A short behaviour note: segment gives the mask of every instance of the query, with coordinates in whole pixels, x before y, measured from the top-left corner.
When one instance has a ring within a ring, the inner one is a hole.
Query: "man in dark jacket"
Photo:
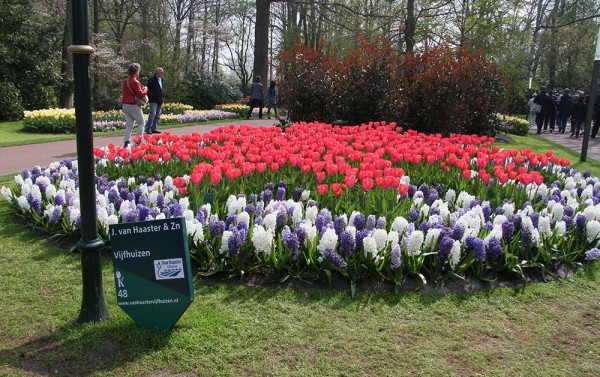
[[[575,136],[577,139],[581,130],[582,132],[582,126],[585,121],[587,113],[587,106],[585,102],[585,96],[582,92],[578,98],[577,102],[574,103],[571,109],[571,117],[572,129],[570,137]]]
[[[547,102],[547,110],[544,119],[544,125],[543,129],[545,130],[550,129],[550,133],[554,133],[556,115],[557,109],[557,100],[553,94],[552,90],[548,90],[547,97],[548,95]]]
[[[558,102],[558,119],[559,133],[565,133],[567,122],[570,115],[570,110],[574,102],[573,98],[570,94],[569,89],[564,89],[563,93],[560,98]]]
[[[147,122],[145,126],[145,132],[148,134],[157,134],[162,133],[156,129],[159,122],[162,111],[164,86],[163,77],[163,69],[159,67],[156,68],[154,76],[149,79],[147,83],[148,90],[150,91],[149,100],[150,111]]]
[[[536,118],[537,134],[541,134],[543,123],[544,123],[544,119],[548,111],[549,103],[550,99],[546,93],[546,88],[541,86],[540,93],[534,98],[534,103],[541,105],[541,110],[536,114]]]

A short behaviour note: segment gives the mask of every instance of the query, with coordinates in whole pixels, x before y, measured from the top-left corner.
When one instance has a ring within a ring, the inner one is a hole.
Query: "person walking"
[[[277,103],[278,99],[278,90],[276,86],[276,82],[275,81],[271,81],[268,91],[267,100],[267,118],[270,119],[270,112],[272,107],[274,110],[274,114],[277,119],[278,115]]]
[[[558,112],[558,132],[564,134],[566,129],[567,123],[570,115],[570,111],[574,101],[572,97],[568,88],[564,89],[563,93],[560,97],[557,108]]]
[[[591,135],[592,138],[595,138],[600,128],[600,93],[597,93],[594,103],[594,118],[593,122],[594,122]]]
[[[532,105],[534,104],[534,100],[537,95],[538,94],[534,92],[531,97],[528,101],[527,106],[529,110],[528,116],[529,126],[530,129],[534,127],[535,126],[536,114]]]
[[[578,100],[573,105],[571,109],[571,117],[572,129],[570,137],[576,136],[574,138],[579,138],[579,133],[582,129],[582,125],[584,124],[586,118],[587,112],[587,106],[585,102],[584,103],[585,97],[583,93],[578,96]]]
[[[148,134],[160,134],[161,132],[157,130],[157,128],[162,112],[164,85],[163,76],[164,70],[160,67],[155,69],[155,74],[147,82],[147,87],[150,93],[149,96],[149,105],[150,109],[147,122],[145,126],[145,132]]]
[[[133,63],[127,68],[128,76],[123,83],[122,108],[126,121],[126,126],[124,134],[124,147],[127,148],[130,144],[130,139],[134,121],[138,126],[137,135],[142,136],[144,129],[144,115],[142,111],[141,106],[136,103],[136,96],[142,98],[148,95],[148,89],[140,83],[138,79],[141,67],[138,63]]]
[[[545,116],[548,110],[548,103],[549,101],[548,96],[546,93],[546,88],[541,86],[540,92],[534,99],[534,103],[540,105],[541,107],[539,112],[537,112],[536,117],[537,134],[541,134],[542,128],[544,121]]]
[[[259,110],[259,119],[262,119],[263,103],[264,93],[263,86],[261,82],[261,77],[257,75],[251,87],[251,95],[248,114],[247,115],[247,120],[251,117],[253,109],[258,106]]]
[[[552,90],[548,90],[547,105],[547,110],[544,119],[544,130],[550,129],[549,130],[550,133],[553,133],[555,128],[557,108],[557,100],[553,94]]]

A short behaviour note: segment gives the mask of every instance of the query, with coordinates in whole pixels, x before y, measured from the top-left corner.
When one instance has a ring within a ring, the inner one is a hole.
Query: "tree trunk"
[[[556,77],[557,57],[558,45],[557,47],[558,40],[557,42],[558,32],[556,26],[558,14],[559,2],[555,1],[553,10],[551,12],[550,19],[552,27],[550,31],[551,37],[549,44],[548,55],[547,57],[548,61],[548,67],[549,71],[548,74],[549,80],[548,85],[549,89],[553,89],[555,86]]]
[[[66,14],[63,38],[62,59],[61,69],[62,75],[62,84],[60,90],[60,104],[61,108],[66,108],[68,109],[73,107],[73,98],[74,94],[73,83],[73,61],[72,56],[67,49],[72,43],[72,34],[71,11],[71,0],[66,0]]]
[[[405,31],[404,35],[405,45],[406,49],[405,52],[413,52],[415,43],[414,38],[416,26],[416,20],[414,7],[415,3],[415,0],[407,0],[406,7],[407,15],[405,23]]]
[[[270,7],[271,0],[256,0],[256,12],[255,35],[254,58],[253,76],[261,76],[264,84],[266,79],[268,70],[269,25]]]

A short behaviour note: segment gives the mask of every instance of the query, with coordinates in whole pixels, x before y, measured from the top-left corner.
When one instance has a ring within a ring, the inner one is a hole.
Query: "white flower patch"
[[[407,245],[407,254],[410,256],[417,256],[421,254],[421,248],[423,244],[424,240],[424,236],[423,232],[419,230],[416,230],[411,233]]]
[[[228,251],[228,241],[232,234],[232,232],[227,230],[223,232],[221,240],[221,245],[219,251],[220,254],[222,255],[227,253]]]
[[[468,209],[475,198],[476,197],[464,191],[461,191],[455,203],[458,208]]]
[[[308,246],[309,241],[310,242],[314,244],[315,240],[317,236],[317,231],[316,226],[313,225],[309,222],[303,222],[299,224],[304,230],[307,236],[304,242],[304,246]]]
[[[188,210],[189,206],[189,197],[183,197],[179,199],[179,204],[183,211],[184,211]]]
[[[152,206],[156,206],[157,204],[158,197],[159,193],[158,191],[152,191],[147,195],[148,203]]]
[[[188,224],[186,221],[186,226],[188,234],[188,235],[192,236],[192,238],[193,242],[197,245],[203,242],[204,240],[204,229],[201,223],[194,219],[194,221],[190,221]]]
[[[0,187],[0,193],[5,200],[9,202],[12,202],[13,195],[11,190],[8,188],[4,186],[3,185],[1,189]]]
[[[276,228],[276,222],[277,214],[278,213],[274,212],[265,216],[263,220],[263,223],[266,228],[266,229],[270,230],[274,232]]]
[[[446,193],[445,198],[445,202],[447,202],[449,204],[453,204],[453,203],[456,198],[456,194],[455,190],[451,189],[449,189]]]
[[[17,186],[22,186],[24,184],[24,180],[22,176],[20,175],[16,175],[15,177],[14,175],[15,184],[16,182]]]
[[[188,210],[184,210],[183,215],[184,219],[185,217],[186,222],[191,222],[194,218],[194,213],[192,210],[186,209]],[[189,230],[188,233],[189,235]]]
[[[245,210],[237,215],[237,223],[239,224],[243,223],[247,226],[245,227],[249,227],[250,223],[250,216]]]
[[[484,238],[484,243],[487,247],[489,245],[489,241],[493,238],[497,238],[497,239],[501,240],[503,236],[503,233],[501,224],[497,225],[495,225],[488,235]]]
[[[63,177],[68,177],[70,173],[70,171],[66,166],[62,166],[59,170],[59,174]]]
[[[303,201],[307,200],[310,196],[310,191],[308,190],[304,190],[301,195],[301,201]]]
[[[593,190],[592,186],[587,186],[582,192],[580,196],[580,198],[582,202],[592,198],[593,194]]]
[[[440,235],[441,229],[435,228],[428,230],[424,241],[423,248],[431,251],[432,247],[433,249],[437,243],[438,239]]]
[[[452,247],[450,251],[450,263],[452,268],[453,268],[459,263],[461,256],[461,243],[457,240],[455,240]]]
[[[405,185],[408,186],[410,185],[410,177],[407,175],[405,175],[400,178],[400,183]]]
[[[267,255],[267,256],[271,254],[274,236],[272,230],[266,230],[262,225],[256,225],[253,229],[252,238],[252,242],[255,249],[257,253]]]
[[[403,234],[408,225],[408,221],[403,217],[400,216],[395,218],[391,226],[391,229],[401,235]]]
[[[503,203],[502,209],[504,213],[504,215],[508,217],[514,214],[515,212],[515,205],[512,203],[505,203],[504,205]]]
[[[368,236],[363,239],[364,258],[371,258],[376,261],[378,261],[380,257],[379,256],[377,246],[377,242],[372,236]]]
[[[127,182],[127,186],[133,188],[137,187],[136,186],[136,179],[133,177],[128,177]]]
[[[398,232],[392,230],[388,233],[387,238],[387,243],[390,247],[390,248],[394,246],[395,245],[399,244],[399,236]]]
[[[372,237],[375,239],[377,247],[378,252],[380,252],[384,250],[385,249],[388,236],[387,231],[384,229],[374,229]]]
[[[556,232],[557,236],[561,237],[562,236],[566,233],[566,223],[563,221],[558,221],[555,225]]]
[[[166,219],[166,215],[165,214],[161,212],[162,213],[157,214],[157,217],[156,215],[155,220],[157,220]]]
[[[17,198],[17,203],[23,213],[30,210],[30,205],[26,197],[22,195]]]
[[[80,210],[77,208],[71,208],[70,213],[69,211],[69,216],[68,220],[71,225],[73,225],[75,224],[80,213]]]
[[[327,249],[335,250],[338,241],[338,237],[334,229],[328,228],[322,235],[317,248],[323,255]]]
[[[493,221],[492,223],[494,227],[496,226],[500,226],[507,221],[507,217],[501,214],[500,215],[496,215],[493,219]]]
[[[305,218],[309,220],[314,224],[317,216],[318,214],[318,210],[317,206],[314,206],[306,208],[305,214]]]
[[[546,216],[540,216],[538,220],[538,229],[541,235],[548,237],[552,234],[552,231],[550,222],[550,218]]]
[[[586,223],[586,234],[588,242],[591,243],[597,239],[599,238],[600,234],[600,222],[599,222],[595,220],[592,220]]]

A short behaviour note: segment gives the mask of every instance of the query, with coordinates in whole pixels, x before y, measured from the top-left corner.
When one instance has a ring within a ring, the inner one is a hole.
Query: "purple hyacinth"
[[[570,206],[565,206],[564,209],[564,215],[566,216],[573,217],[574,215],[574,209]]]
[[[237,229],[234,228],[230,231],[232,232],[229,238],[228,239],[227,248],[228,246],[228,257],[234,257],[238,255],[239,255],[240,250],[241,246],[241,242],[240,235]]]
[[[39,198],[31,198],[31,200],[29,200],[31,207],[36,213],[40,214],[42,213],[41,208],[41,199]],[[28,194],[28,200],[31,196],[31,194]]]
[[[196,216],[196,219],[202,224],[204,224],[206,220],[207,215],[207,211],[205,208],[201,207],[200,207]]]
[[[407,194],[408,197],[412,198],[417,190],[417,187],[414,185],[409,185],[409,188]]]
[[[293,192],[293,200],[296,202],[300,201],[303,190],[302,189],[297,187]]]
[[[422,222],[419,226],[419,230],[420,230],[426,233],[430,226],[431,225],[427,222]]]
[[[74,199],[74,195],[72,191],[66,191],[65,194],[65,204],[69,206],[73,205]]]
[[[514,236],[514,228],[515,228],[512,220],[511,219],[507,219],[503,224],[502,222],[502,235],[505,242],[510,243],[512,240]]]
[[[245,211],[251,216],[253,215],[255,211],[255,207],[252,203],[248,203],[245,208]]]
[[[288,185],[287,186],[287,181],[285,180],[281,180],[278,185],[279,188],[282,188],[287,189]]]
[[[273,192],[272,191],[267,189],[268,190],[264,190],[261,194],[261,199],[264,203],[268,203],[272,200],[273,194]]]
[[[524,245],[527,246],[531,245],[532,243],[532,234],[531,229],[526,227],[522,229],[522,240]]]
[[[258,198],[259,197],[255,194],[251,194],[250,197],[249,202],[252,203],[256,203]]]
[[[386,218],[384,216],[380,216],[377,220],[376,227],[378,229],[383,229],[385,228]]]
[[[491,231],[493,229],[493,225],[490,221],[486,221],[484,225],[484,229],[489,230],[487,231]]]
[[[126,188],[121,188],[119,191],[119,196],[124,200],[128,200],[129,192]]]
[[[364,229],[365,223],[365,218],[364,214],[361,213],[357,213],[354,218],[353,223],[352,225],[359,231]]]
[[[584,234],[586,227],[586,219],[584,215],[580,214],[578,214],[575,219],[576,229],[577,227],[578,232]]]
[[[274,183],[272,182],[268,182],[266,185],[266,189],[272,191],[274,190]]]
[[[340,245],[339,252],[341,256],[346,257],[352,257],[354,253],[355,249],[355,241],[353,235],[348,231],[342,231],[340,235]]]
[[[396,270],[402,267],[402,250],[400,244],[394,244],[391,249],[391,268],[392,270]]]
[[[287,218],[286,213],[285,211],[278,211],[276,217],[276,229],[279,230],[283,228],[283,227],[286,223]]]
[[[309,201],[307,203],[307,208],[313,207],[314,206],[318,206],[317,202],[311,199],[309,199]]]
[[[53,210],[49,218],[49,223],[51,224],[55,224],[59,222],[61,218],[63,211],[63,207],[61,206],[56,205]]]
[[[149,211],[150,213],[150,208],[147,207],[141,204],[138,204],[137,207],[138,217],[138,221],[144,221],[148,219]]]
[[[264,223],[263,217],[261,216],[257,216],[254,221],[254,225],[258,225],[262,226]]]
[[[122,215],[122,218],[124,223],[129,223],[137,221],[138,217],[136,211],[128,210]]]
[[[281,201],[285,200],[286,190],[284,187],[278,187],[276,193],[276,200]]]
[[[321,210],[317,216],[315,221],[315,225],[318,231],[322,232],[323,227],[325,227],[328,223],[332,221],[332,215],[330,211],[325,208]]]
[[[160,207],[164,207],[164,202],[165,198],[163,194],[158,194],[157,197],[157,206]]]
[[[443,262],[447,260],[449,256],[454,243],[454,241],[451,237],[447,236],[445,236],[440,240],[440,244],[438,253],[437,258],[439,261]]]
[[[367,217],[367,221],[366,228],[369,230],[371,230],[375,229],[376,222],[376,218],[375,215],[370,215]]]
[[[562,220],[564,221],[565,225],[565,227],[566,231],[570,231],[573,225],[573,221],[572,217],[568,216],[563,216]]]
[[[596,248],[594,248],[585,252],[585,260],[592,261],[600,258],[600,249]]]
[[[536,228],[538,227],[539,221],[539,214],[534,212],[533,214],[532,212],[530,216],[529,216],[532,221],[533,226]]]
[[[430,215],[440,215],[441,212],[439,208],[431,208],[430,211]]]
[[[335,231],[338,236],[344,231],[346,225],[343,217],[339,216],[337,216],[334,221],[334,227]]]
[[[297,234],[290,231],[289,227],[286,226],[282,232],[282,238],[283,244],[293,253],[290,257],[290,261],[294,262],[298,259],[300,243]]]
[[[430,191],[429,186],[425,183],[423,183],[419,186],[418,191],[421,191],[423,194],[423,198],[426,199],[428,198]]]
[[[305,240],[307,236],[305,229],[299,226],[297,226],[294,230],[294,232],[298,238],[299,244],[302,245],[303,245]]]
[[[416,209],[412,209],[410,212],[409,219],[410,222],[415,223],[419,220],[420,215],[420,211]]]
[[[21,174],[24,180],[25,179],[30,178],[31,176],[31,174],[29,170],[26,169],[22,171]]]
[[[486,258],[485,244],[483,240],[479,238],[471,236],[468,236],[465,241],[465,245],[466,245],[468,249],[471,249],[475,251],[475,259],[479,261],[484,261]]]
[[[356,246],[356,250],[359,250],[363,248],[363,240],[369,235],[370,231],[366,230],[358,231],[356,232],[355,241]]]
[[[437,190],[436,189],[432,189],[429,191],[429,195],[427,197],[426,201],[429,206],[431,206],[435,201],[439,199],[439,194]]]
[[[452,229],[451,238],[455,240],[462,240],[465,230],[461,225],[457,225]]]
[[[35,184],[39,187],[41,193],[45,193],[45,191],[48,185],[47,185],[42,178],[41,180],[39,176],[37,180],[36,178]]]
[[[498,258],[502,256],[504,252],[504,248],[503,248],[500,240],[495,237],[492,237],[489,241],[487,249],[487,255],[490,258],[494,259]]]
[[[210,217],[209,224],[209,229],[211,237],[221,237],[225,229],[225,222],[218,219],[217,215],[213,215]]]
[[[230,226],[234,224],[235,220],[237,219],[236,215],[232,215],[234,214],[227,216],[226,220],[225,221],[225,228],[228,229],[229,229]]]
[[[487,222],[488,221],[490,221],[492,210],[489,204],[486,203],[482,208],[482,212],[484,216],[484,220]]]
[[[335,266],[342,269],[346,267],[346,263],[344,259],[338,254],[332,250],[331,249],[327,249],[323,255],[325,259]]]
[[[174,218],[183,217],[183,209],[179,203],[176,203],[169,205],[169,207],[171,218]]]

